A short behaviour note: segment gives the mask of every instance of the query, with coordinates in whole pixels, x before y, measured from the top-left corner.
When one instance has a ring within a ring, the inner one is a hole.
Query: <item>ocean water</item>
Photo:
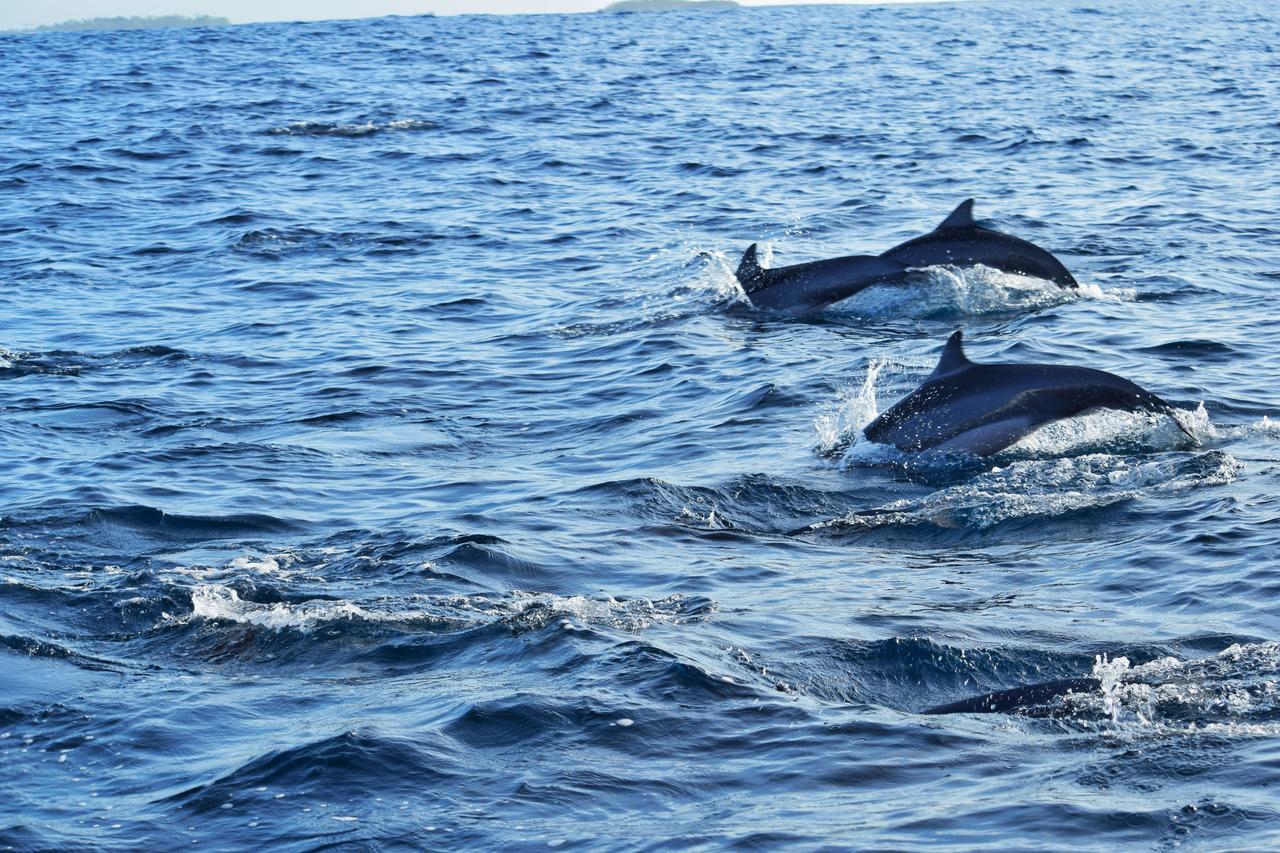
[[[1280,278],[1280,13],[1271,2],[1069,2],[790,8],[699,14],[409,18],[196,30],[0,36],[0,841],[3,849],[685,848],[748,847],[1259,849],[1280,845],[1280,332],[1275,310]],[[957,327],[975,358],[1087,364],[1118,372],[1176,403],[1195,443],[1167,420],[1102,412],[1052,426],[990,461],[909,459],[858,440],[859,428],[922,380]],[[774,264],[885,248],[929,229],[970,195],[981,219],[1053,250],[1084,284],[1079,294],[988,270],[932,269],[911,288],[879,288],[809,318],[767,314],[745,305],[730,272],[749,242],[769,244]],[[924,714],[933,706],[1060,680],[997,713]]]

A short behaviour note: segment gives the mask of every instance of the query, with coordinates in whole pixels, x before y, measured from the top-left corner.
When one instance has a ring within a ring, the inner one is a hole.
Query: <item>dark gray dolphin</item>
[[[1044,364],[982,364],[971,362],[962,350],[962,332],[956,331],[946,343],[937,366],[923,384],[862,430],[867,439],[909,452],[927,450],[963,452],[985,457],[1009,446],[1044,424],[1100,408],[1173,415],[1174,408],[1156,395],[1121,377],[1092,368]],[[1174,421],[1189,437],[1195,438],[1175,417]]]
[[[753,244],[746,250],[735,275],[754,306],[765,308],[796,311],[813,310],[854,295],[872,284],[891,281],[905,276],[909,270],[904,264],[877,256],[856,255],[810,262],[784,267],[766,269],[760,266],[757,256],[757,244]]]
[[[751,302],[758,307],[797,311],[813,310],[854,295],[872,284],[901,281],[913,269],[942,264],[969,266],[980,264],[1004,271],[1034,276],[1051,281],[1066,289],[1079,286],[1068,270],[1049,252],[1027,241],[977,225],[972,216],[973,199],[962,203],[933,231],[897,246],[878,256],[854,255],[765,270],[758,262],[756,244],[752,244],[743,256],[735,275]]]
[[[1047,704],[1060,697],[1074,693],[1091,693],[1100,690],[1101,682],[1095,678],[1075,678],[1024,686],[965,699],[931,708],[922,712],[927,715],[939,715],[959,713],[1016,713]]]
[[[1078,283],[1062,263],[1047,251],[1025,240],[978,225],[972,215],[973,198],[962,203],[932,232],[905,242],[882,253],[881,257],[915,268],[946,264],[965,266],[980,264],[1007,272],[1032,276],[1051,281],[1063,288],[1078,288]]]

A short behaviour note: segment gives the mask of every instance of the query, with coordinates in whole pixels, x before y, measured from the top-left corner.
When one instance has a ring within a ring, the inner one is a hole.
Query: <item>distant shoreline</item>
[[[74,20],[28,27],[0,29],[0,35],[18,35],[138,29],[149,29],[313,23],[405,17],[518,17],[532,15],[564,15],[686,10],[715,11],[764,9],[821,5],[831,7],[864,7],[918,5],[947,5],[980,0],[877,0],[836,3],[785,2],[745,5],[734,0],[692,0],[688,3],[677,0],[623,0],[592,11],[582,12],[532,12],[512,13],[490,12],[464,12],[439,15],[427,12],[416,15],[374,15],[362,17],[233,21],[223,16],[195,16],[121,17]],[[630,7],[634,4],[645,8],[615,8],[623,4]]]
[[[742,8],[736,0],[618,0],[597,11],[606,14],[615,14],[637,12],[675,11],[722,11]]]
[[[124,30],[228,26],[233,24],[227,17],[213,16],[174,16],[123,17],[103,17],[88,19],[78,19],[26,28],[0,31],[6,34],[31,34],[61,32],[78,32],[108,30]]]

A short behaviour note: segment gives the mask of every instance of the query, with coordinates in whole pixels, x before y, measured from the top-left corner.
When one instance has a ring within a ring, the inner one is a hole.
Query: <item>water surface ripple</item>
[[[1280,277],[1280,16],[1263,2],[1067,2],[787,8],[707,14],[414,18],[166,31],[0,36],[0,848],[61,849],[513,847],[675,849],[725,846],[1258,848],[1280,846],[1280,573],[1280,332],[1274,312]],[[1117,371],[1179,405],[1201,442],[1143,417],[1090,416],[978,466],[894,458],[857,440],[859,427],[919,382],[958,326],[975,358],[1084,363]],[[1078,296],[987,270],[931,270],[911,289],[880,288],[813,318],[772,316],[743,306],[729,272],[748,242],[769,244],[774,264],[885,248],[929,228],[970,195],[987,222],[1051,248],[1084,284]],[[1076,686],[997,714],[925,715],[935,706],[1056,680]]]

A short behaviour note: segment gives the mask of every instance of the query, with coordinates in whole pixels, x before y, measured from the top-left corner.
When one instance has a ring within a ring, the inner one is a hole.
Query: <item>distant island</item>
[[[682,10],[719,11],[740,8],[739,4],[733,0],[619,0],[600,10],[604,13],[619,13]]]
[[[152,17],[107,17],[79,20],[72,20],[50,25],[44,25],[26,29],[7,31],[13,33],[73,32],[99,30],[172,28],[176,27],[205,27],[230,25],[230,20],[224,17],[208,16],[156,16]]]

